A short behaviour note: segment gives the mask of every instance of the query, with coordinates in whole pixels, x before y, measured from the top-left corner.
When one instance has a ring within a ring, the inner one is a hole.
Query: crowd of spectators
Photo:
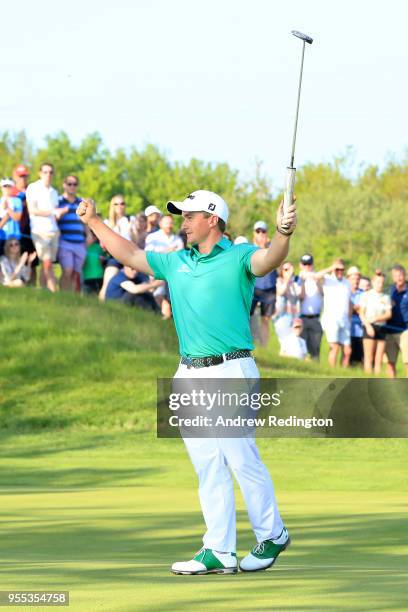
[[[256,279],[251,314],[253,336],[264,346],[268,346],[271,327],[279,340],[281,355],[301,359],[319,360],[322,339],[325,334],[329,346],[328,363],[333,367],[340,363],[343,367],[360,366],[368,373],[381,374],[384,361],[390,377],[396,377],[396,363],[400,352],[408,375],[408,288],[405,269],[400,265],[394,265],[391,271],[392,284],[389,292],[384,291],[386,276],[379,268],[369,277],[363,276],[356,266],[346,267],[343,259],[337,258],[329,268],[315,271],[313,255],[307,252],[300,258],[298,273],[292,261],[285,261],[278,270]],[[79,180],[75,174],[64,177],[61,194],[53,185],[54,166],[47,162],[41,165],[38,180],[29,183],[29,169],[21,164],[14,169],[12,178],[3,178],[0,182],[2,193],[0,201],[0,283],[6,287],[39,286],[53,292],[59,289],[97,295],[100,300],[120,300],[126,304],[160,313],[164,319],[171,317],[171,302],[167,284],[121,264],[107,253],[94,234],[82,224],[77,215]],[[125,197],[117,193],[111,200],[106,224],[114,231],[143,249],[163,253],[187,248],[185,235],[174,231],[172,216],[161,212],[156,206],[150,205],[143,211],[133,216],[127,215]],[[270,241],[267,222],[260,220],[255,223],[251,242],[261,248],[267,247]],[[59,263],[62,272],[57,284],[54,263]],[[234,239],[235,244],[250,242],[244,235]]]

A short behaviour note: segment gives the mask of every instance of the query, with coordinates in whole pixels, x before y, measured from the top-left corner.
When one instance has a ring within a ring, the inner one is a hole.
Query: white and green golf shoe
[[[173,564],[171,570],[174,574],[191,575],[218,574],[234,574],[238,571],[236,553],[221,553],[210,549],[202,548],[190,561],[182,562],[177,562]]]
[[[267,569],[274,564],[279,554],[289,546],[290,540],[288,532],[285,527],[278,538],[266,540],[256,545],[250,553],[240,561],[240,569],[245,572],[253,572]]]

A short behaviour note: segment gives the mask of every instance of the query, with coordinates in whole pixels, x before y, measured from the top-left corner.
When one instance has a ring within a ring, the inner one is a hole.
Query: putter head
[[[294,29],[291,33],[295,36],[301,39],[309,44],[312,44],[314,39],[307,35],[295,30]]]

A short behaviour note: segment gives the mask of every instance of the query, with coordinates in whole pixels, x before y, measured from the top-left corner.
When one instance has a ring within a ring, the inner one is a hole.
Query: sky
[[[36,145],[42,144],[45,135],[65,130],[76,144],[87,134],[98,130],[109,148],[156,145],[173,160],[187,161],[193,157],[212,162],[227,162],[246,179],[255,173],[256,160],[263,162],[264,171],[278,187],[283,182],[290,155],[302,42],[289,34],[294,28],[312,36],[315,42],[306,48],[295,164],[298,168],[308,162],[327,162],[353,148],[356,169],[368,164],[383,164],[392,153],[401,159],[407,149],[407,83],[408,49],[406,31],[408,4],[405,0],[324,0],[117,0],[44,0],[37,2],[18,0],[18,16],[15,3],[2,0],[2,14],[14,17],[14,26],[2,29],[0,63],[4,85],[0,98],[0,131],[24,129]]]

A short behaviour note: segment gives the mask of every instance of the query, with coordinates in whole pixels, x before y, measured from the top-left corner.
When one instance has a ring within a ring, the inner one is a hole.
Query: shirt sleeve
[[[12,207],[14,212],[22,212],[23,210],[23,204],[21,199],[17,197],[14,197],[13,199],[13,203]]]
[[[170,269],[171,259],[171,253],[158,253],[151,251],[145,251],[147,260],[148,263],[153,272],[155,279],[160,280],[166,280]]]
[[[251,267],[251,258],[253,253],[260,248],[254,245],[243,244],[238,246],[239,250],[239,258],[240,264],[245,271],[248,277],[253,278],[257,278],[253,273]]]

